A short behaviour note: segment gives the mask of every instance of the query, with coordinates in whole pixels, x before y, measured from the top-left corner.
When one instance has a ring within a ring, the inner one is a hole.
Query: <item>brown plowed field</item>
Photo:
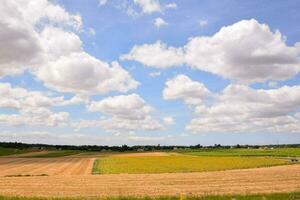
[[[212,172],[194,173],[147,174],[127,174],[105,175],[83,175],[89,174],[92,163],[92,160],[85,159],[63,158],[50,158],[57,159],[57,163],[45,158],[42,163],[35,161],[38,165],[35,169],[33,164],[34,160],[18,160],[19,166],[16,168],[11,160],[7,160],[5,165],[2,159],[0,173],[3,175],[8,173],[10,169],[16,172],[23,168],[27,168],[28,173],[32,169],[34,173],[42,173],[57,174],[52,176],[10,177],[0,177],[0,195],[42,196],[49,197],[84,196],[104,196],[135,195],[142,196],[147,195],[151,196],[187,194],[197,195],[220,194],[239,194],[285,192],[300,191],[300,165],[292,165],[263,168]],[[76,176],[72,174],[83,174]],[[47,171],[48,167],[52,170]]]
[[[0,177],[7,176],[28,175],[32,175],[30,176],[45,174],[50,176],[53,175],[87,175],[91,174],[94,158],[71,158],[66,157],[62,158],[0,158]]]

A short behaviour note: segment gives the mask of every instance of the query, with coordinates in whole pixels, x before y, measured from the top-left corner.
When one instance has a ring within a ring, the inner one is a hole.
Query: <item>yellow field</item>
[[[94,173],[99,174],[111,174],[128,173],[132,174],[145,173],[163,173],[186,172],[193,172],[214,171],[234,169],[242,169],[249,168],[264,167],[287,164],[288,161],[280,159],[265,157],[205,157],[185,155],[154,156],[123,156],[117,157],[116,156],[110,157],[105,157],[97,160],[94,166]]]

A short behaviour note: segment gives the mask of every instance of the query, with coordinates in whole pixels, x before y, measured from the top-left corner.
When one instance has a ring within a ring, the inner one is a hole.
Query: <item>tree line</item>
[[[39,144],[31,144],[16,142],[0,142],[0,147],[4,148],[25,149],[49,150],[69,150],[92,151],[115,151],[119,152],[130,151],[155,151],[182,150],[186,150],[191,149],[189,150],[202,149],[218,149],[241,148],[251,148],[255,149],[262,148],[279,148],[290,147],[300,147],[300,144],[280,144],[273,145],[275,144],[267,145],[242,145],[238,144],[229,146],[230,145],[225,145],[217,144],[209,146],[203,146],[199,144],[195,145],[184,146],[176,145],[136,145],[132,146],[124,145],[119,146],[97,145],[82,145],[78,146],[74,145],[61,145]]]

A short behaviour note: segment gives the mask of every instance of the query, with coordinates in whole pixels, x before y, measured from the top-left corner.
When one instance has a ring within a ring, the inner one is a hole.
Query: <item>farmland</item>
[[[59,151],[52,151],[38,154],[34,155],[29,155],[28,157],[45,158],[58,157],[62,157],[66,156],[75,155],[81,153],[80,151],[72,150],[63,150]]]
[[[187,196],[194,195],[198,196],[209,195],[255,194],[257,193],[296,192],[300,190],[300,165],[288,165],[284,166],[279,166],[264,168],[243,169],[222,171],[206,172],[184,173],[143,174],[114,174],[92,175],[66,175],[60,174],[56,175],[44,176],[12,177],[0,177],[0,195],[8,196],[47,197],[77,197],[81,196],[88,197],[144,196],[158,197],[159,196],[174,196],[183,195]]]
[[[268,194],[246,195],[222,195],[197,196],[174,196],[166,197],[168,196],[162,197],[130,197],[117,197],[97,198],[93,198],[91,199],[98,200],[183,200],[181,199],[188,200],[240,200],[291,200],[295,200],[299,199],[300,193],[275,193],[273,194]],[[1,197],[0,195],[0,200],[46,200],[49,198],[37,198],[15,197]],[[78,200],[78,198],[57,198],[54,200]]]
[[[284,157],[300,157],[300,148],[284,148],[264,149],[251,149],[239,148],[236,148],[232,149],[212,149],[214,150],[208,149],[204,149],[193,151],[178,151],[178,152],[190,155],[205,156],[263,156]]]
[[[94,160],[93,158],[70,158],[64,157],[66,158],[0,158],[0,175],[5,177],[10,176],[34,176],[45,175],[49,176],[54,175],[87,175],[91,173]]]
[[[264,193],[264,199],[284,199],[293,192],[300,192],[300,165],[290,161],[291,155],[298,155],[298,148],[286,148],[282,150],[277,150],[278,154],[270,149],[215,149],[211,150],[201,149],[192,151],[182,150],[159,152],[106,152],[71,150],[46,150],[35,152],[26,151],[22,154],[0,157],[0,200],[9,197],[14,200],[13,196],[25,196],[19,200],[28,200],[35,197],[48,197],[71,198],[100,198],[119,199],[120,196],[129,199],[147,196],[156,199],[166,196],[163,200],[184,198],[189,199],[243,199],[261,199],[262,196],[253,195]],[[285,193],[274,195],[279,192]],[[140,198],[143,200],[151,198]],[[218,195],[206,197],[208,195]]]
[[[187,172],[194,172],[213,171],[233,169],[253,168],[260,167],[265,167],[279,165],[288,164],[288,161],[280,159],[261,157],[217,157],[209,156],[211,157],[206,157],[183,155],[171,155],[169,156],[144,156],[134,157],[130,156],[126,157],[117,157],[115,156],[102,158],[96,161],[94,169],[94,174],[107,174],[130,173],[164,173]]]
[[[0,147],[0,156],[7,156],[11,155],[22,154],[28,152],[30,152],[30,150],[23,150],[12,148],[4,148]]]

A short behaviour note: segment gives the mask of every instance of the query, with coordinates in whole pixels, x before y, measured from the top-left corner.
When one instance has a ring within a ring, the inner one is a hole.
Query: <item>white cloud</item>
[[[188,43],[182,48],[167,47],[167,45],[159,41],[153,44],[145,44],[133,47],[128,55],[122,56],[125,59],[137,61],[147,66],[161,68],[176,66],[181,64],[185,64],[193,68],[212,73],[227,79],[240,83],[248,83],[282,80],[288,79],[300,72],[299,43],[297,43],[293,46],[287,46],[284,38],[279,31],[272,32],[266,24],[261,24],[252,18],[251,20],[243,20],[229,26],[221,28],[217,33],[212,36],[201,36],[190,38]]]
[[[190,78],[186,76],[181,74],[182,75],[178,75],[172,79],[167,81],[165,85],[167,85],[166,86],[163,91],[163,98],[166,100],[183,99],[183,100],[186,104],[191,105],[199,104],[203,102],[205,98],[211,95],[211,93],[202,83],[191,80]]]
[[[211,105],[202,105],[196,106],[195,111],[197,115],[187,126],[187,130],[198,133],[215,132],[238,132],[236,133],[251,132],[300,132],[300,120],[295,117],[295,113],[300,106],[300,86],[286,86],[276,89],[269,90],[257,89],[253,89],[247,86],[241,85],[229,85],[219,94],[215,98]]]
[[[123,95],[111,97],[108,97],[100,101],[92,101],[87,107],[88,110],[92,112],[99,112],[105,114],[108,118],[97,120],[82,120],[77,123],[73,123],[73,127],[77,129],[93,127],[100,127],[108,131],[116,133],[117,132],[134,132],[138,130],[158,130],[163,128],[163,125],[157,120],[153,118],[152,113],[155,110],[143,100],[139,95],[135,94],[131,94],[129,95]]]
[[[299,72],[300,61],[298,53],[296,48],[287,46],[282,36],[279,31],[271,32],[268,26],[264,24],[259,24],[256,20],[252,19],[253,20],[244,20],[227,27],[223,27],[221,30],[211,37],[196,37],[191,39],[185,47],[187,63],[193,67],[219,75],[225,78],[245,83],[254,82],[262,82],[268,80],[282,80],[290,78]]]
[[[107,118],[109,119],[95,120],[82,120],[77,123],[73,123],[73,127],[77,130],[79,130],[85,128],[96,128],[98,127],[110,132],[117,134],[124,133],[133,133],[137,131],[150,131],[161,130],[164,128],[162,124],[158,121],[149,116],[145,117],[147,118],[141,119],[127,119],[115,117]]]
[[[31,66],[40,64],[42,59],[43,49],[40,42],[40,38],[37,26],[43,28],[46,21],[50,24],[58,26],[70,26],[76,30],[80,30],[82,26],[82,21],[80,16],[67,13],[63,7],[51,3],[45,0],[27,1],[3,0],[0,6],[0,36],[1,40],[0,55],[0,76],[13,75],[20,74]]]
[[[157,145],[157,141],[162,142],[166,141],[170,139],[170,137],[150,136],[141,136],[129,134],[123,134],[117,135],[119,134],[109,135],[102,135],[98,133],[92,133],[86,134],[88,133],[57,131],[28,131],[24,130],[20,131],[0,130],[0,141],[13,142],[17,141],[27,143],[52,144],[73,145],[121,145],[126,144],[130,145],[147,144],[147,145],[152,144]]]
[[[145,65],[145,66],[159,68],[166,68],[180,65],[184,63],[184,55],[182,50],[172,47],[168,47],[163,43],[159,41],[155,42],[157,43],[151,44],[146,44],[138,46],[138,45],[135,46],[131,49],[130,53],[122,56],[121,57],[122,60],[134,60],[139,62]]]
[[[131,89],[136,88],[139,83],[132,79],[129,73],[122,68],[117,62],[113,62],[110,66],[106,63],[99,60],[83,52],[78,53],[73,53],[67,56],[63,56],[56,60],[51,62],[44,66],[39,69],[37,73],[37,77],[44,82],[47,87],[54,89],[58,91],[79,93],[86,94],[103,94],[112,91],[126,92]]]
[[[286,133],[300,133],[300,116],[299,112],[300,104],[300,86],[286,86],[276,89],[254,89],[248,86],[244,85],[233,84],[229,85],[219,93],[213,94],[201,83],[194,81],[183,75],[178,76],[166,82],[166,86],[163,92],[164,100],[181,99],[193,110],[195,115],[191,122],[186,126],[186,130],[196,133],[209,133],[213,132],[224,133],[247,133],[256,132],[260,133],[264,132],[277,133],[275,132]],[[209,97],[211,101],[205,101]]]
[[[154,25],[158,28],[162,27],[160,26],[165,26],[169,24],[163,19],[159,17],[154,20]]]
[[[174,123],[174,118],[172,117],[164,117],[163,120],[164,124],[169,125],[175,124]]]
[[[166,5],[165,8],[169,9],[173,9],[177,8],[177,4],[175,3],[170,3]]]
[[[0,5],[0,36],[1,40],[0,55],[0,77],[7,75],[13,75],[18,74],[24,71],[28,66],[37,62],[36,57],[40,57],[39,56],[41,49],[38,38],[38,34],[35,31],[30,23],[25,20],[21,12],[17,9],[19,5],[16,5],[16,2],[10,1],[2,1]]]
[[[95,29],[91,28],[89,28],[88,33],[88,34],[93,36],[97,34],[96,33]]]
[[[127,92],[128,90],[136,88],[139,84],[134,80],[133,80],[129,73],[122,68],[117,62],[114,62],[110,65],[84,52],[82,46],[82,42],[78,36],[71,32],[67,32],[61,29],[53,27],[46,27],[41,34],[41,42],[43,45],[44,51],[47,52],[47,57],[45,62],[35,72],[38,78],[43,81],[46,86],[61,92],[68,92],[92,94],[101,94],[113,91]]]
[[[76,52],[78,53],[83,51],[82,45],[82,41],[80,39],[76,34],[72,32],[66,31],[60,28],[50,26],[46,26],[40,34],[40,37],[41,45],[43,49],[46,58],[43,64],[48,64],[46,63],[50,61],[59,59],[62,56],[67,56],[71,54]]]
[[[141,8],[143,13],[148,14],[150,14],[156,12],[161,12],[161,6],[159,1],[157,0],[133,0],[135,4],[137,4]]]
[[[99,5],[101,6],[105,6],[103,5],[107,4],[108,0],[99,0]]]
[[[149,73],[149,76],[152,77],[157,77],[161,75],[161,72],[159,71],[155,71],[157,72],[153,72]]]
[[[32,126],[36,125],[49,126],[57,126],[66,125],[69,115],[68,113],[64,112],[59,112],[55,113],[50,110],[50,107],[55,106],[63,105],[69,101],[61,97],[51,97],[39,91],[29,91],[23,88],[13,87],[9,84],[1,83],[0,86],[0,108],[6,108],[11,109],[17,111],[17,114],[0,114],[0,123],[6,125],[18,126],[19,125],[27,125]],[[73,103],[78,103],[77,101]]]
[[[278,82],[274,81],[269,81],[268,84],[269,87],[272,88],[276,88],[278,86]]]
[[[203,27],[208,25],[208,21],[206,20],[202,20],[204,19],[200,20],[199,19],[199,24],[202,28]]]
[[[0,76],[13,75],[21,73],[27,68],[40,79],[46,86],[61,92],[69,92],[85,94],[101,94],[113,91],[126,92],[137,87],[138,83],[131,77],[129,73],[120,66],[116,61],[110,65],[90,55],[83,50],[82,46],[82,42],[79,37],[73,30],[77,31],[81,31],[82,27],[82,21],[80,16],[70,14],[62,7],[49,2],[47,0],[27,1],[21,2],[13,1],[3,1],[0,6],[0,37],[4,44],[0,48]]]
[[[128,95],[123,95],[111,97],[109,97],[103,100],[99,101],[98,102],[94,101],[88,106],[88,110],[93,112],[98,111],[103,113],[109,115],[120,118],[131,119],[143,119],[147,117],[153,110],[153,108],[147,104],[146,103],[139,95],[135,94],[132,94]]]

